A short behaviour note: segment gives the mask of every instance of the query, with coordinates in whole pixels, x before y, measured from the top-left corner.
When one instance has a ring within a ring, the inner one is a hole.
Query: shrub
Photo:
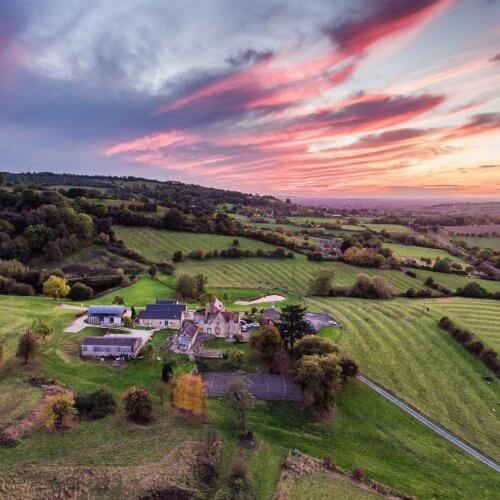
[[[277,328],[273,324],[269,324],[262,327],[257,335],[251,338],[251,345],[260,355],[266,362],[271,362],[275,353],[280,352],[283,348],[283,341]]]
[[[58,429],[62,428],[65,419],[70,418],[76,415],[77,411],[75,407],[75,401],[71,393],[65,392],[49,396],[47,396],[44,409],[45,417],[45,424],[48,428],[53,426]]]
[[[35,333],[31,329],[27,329],[21,337],[19,338],[18,347],[16,354],[17,357],[23,358],[25,364],[27,365],[30,359],[34,357],[38,352],[39,347],[39,343],[38,338]]]
[[[139,386],[132,386],[124,392],[121,398],[124,404],[125,409],[129,417],[134,421],[138,423],[147,423],[151,421],[153,412],[153,407],[151,398],[147,389]]]
[[[141,357],[146,360],[150,360],[153,358],[154,354],[154,349],[152,345],[150,344],[146,344],[140,348],[139,353],[138,351],[138,356]]]
[[[489,294],[486,289],[485,289],[475,282],[470,282],[465,287],[457,289],[457,294],[466,297],[480,298],[484,298],[489,296]]]
[[[413,278],[417,278],[417,276],[415,272],[411,271],[406,271],[405,274]]]
[[[346,377],[355,377],[358,375],[359,371],[359,366],[357,362],[351,358],[345,357],[344,357],[340,359],[339,363],[342,369],[342,375]]]
[[[222,443],[216,431],[212,428],[207,428],[199,445],[196,458],[196,465],[200,478],[204,481],[209,481],[219,476],[220,472],[220,464],[222,452]]]
[[[334,462],[331,454],[325,454],[323,458],[323,466],[328,469],[330,470],[334,470],[335,468],[335,464]]]
[[[484,344],[480,341],[474,338],[473,339],[469,341],[464,344],[465,348],[470,352],[476,355],[480,355],[483,352],[484,348]]]
[[[75,301],[92,299],[94,294],[92,288],[79,281],[71,286],[71,289],[69,295],[70,298]]]
[[[116,401],[114,395],[106,389],[102,388],[96,391],[79,395],[75,399],[75,406],[78,412],[81,416],[90,420],[94,420],[101,419],[111,414],[114,414],[116,410]]]
[[[250,474],[248,464],[240,454],[234,459],[233,464],[228,476],[227,485],[231,493],[231,498],[235,498],[250,499],[255,497],[253,490],[253,486],[250,478]]]
[[[359,468],[355,468],[352,472],[352,478],[358,481],[363,481],[365,477],[365,473],[363,468],[357,467]]]
[[[167,362],[163,364],[162,369],[161,377],[162,381],[167,383],[170,382],[173,376],[173,368],[171,364]]]
[[[330,354],[337,353],[339,350],[338,346],[332,340],[314,335],[308,335],[299,340],[295,345],[293,354],[296,359],[300,359],[302,356],[309,355],[318,355],[322,356]]]

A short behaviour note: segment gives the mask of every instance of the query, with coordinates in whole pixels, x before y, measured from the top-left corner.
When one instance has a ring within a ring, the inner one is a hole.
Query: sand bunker
[[[278,295],[268,295],[254,300],[248,301],[239,300],[234,302],[235,305],[252,305],[261,303],[272,302],[277,302],[281,301],[286,300],[286,298],[282,296]]]

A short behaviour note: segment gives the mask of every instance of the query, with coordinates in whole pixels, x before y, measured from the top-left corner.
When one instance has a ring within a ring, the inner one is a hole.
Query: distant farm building
[[[155,304],[148,304],[145,309],[140,312],[137,319],[138,325],[158,328],[165,328],[178,329],[183,325],[187,312],[187,307],[185,304],[181,304],[174,300],[157,300]]]
[[[269,324],[270,323],[275,323],[273,324],[279,323],[280,319],[280,314],[276,309],[274,305],[270,306],[272,307],[267,308],[262,311],[262,317],[265,322]]]
[[[87,321],[89,324],[103,326],[122,326],[124,317],[126,313],[126,308],[122,305],[93,305],[88,308],[87,313]]]
[[[85,358],[100,358],[119,357],[132,358],[136,356],[141,346],[141,338],[124,335],[117,335],[115,336],[89,337],[83,339],[81,346],[81,356]]]

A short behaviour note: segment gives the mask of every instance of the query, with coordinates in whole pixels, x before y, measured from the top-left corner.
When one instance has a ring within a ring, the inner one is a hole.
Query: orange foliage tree
[[[172,396],[173,406],[180,410],[192,413],[193,415],[200,416],[206,414],[207,406],[207,389],[200,375],[185,374],[176,381]]]

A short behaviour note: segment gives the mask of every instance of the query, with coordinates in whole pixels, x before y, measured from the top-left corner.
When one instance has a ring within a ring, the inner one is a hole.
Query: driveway
[[[79,317],[75,319],[71,325],[64,329],[64,332],[69,333],[77,333],[89,326],[93,326],[95,325],[90,325],[86,322],[87,318],[87,314],[84,315]]]

